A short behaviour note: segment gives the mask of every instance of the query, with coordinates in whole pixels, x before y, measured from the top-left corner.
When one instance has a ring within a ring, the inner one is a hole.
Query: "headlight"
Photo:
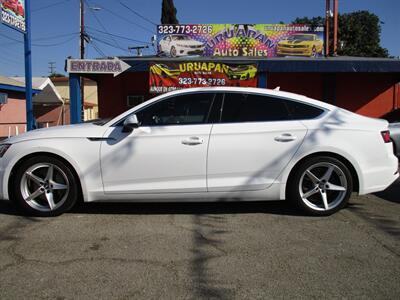
[[[12,144],[0,144],[0,158],[3,157],[3,156],[11,145]]]

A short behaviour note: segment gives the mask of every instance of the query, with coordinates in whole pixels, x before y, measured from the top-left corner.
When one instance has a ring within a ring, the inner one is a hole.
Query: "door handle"
[[[292,135],[289,133],[285,133],[283,134],[275,137],[274,140],[280,142],[288,142],[296,140],[297,138],[296,136]]]
[[[182,144],[187,145],[198,145],[203,143],[204,141],[204,140],[198,137],[189,137],[189,138],[182,140]]]

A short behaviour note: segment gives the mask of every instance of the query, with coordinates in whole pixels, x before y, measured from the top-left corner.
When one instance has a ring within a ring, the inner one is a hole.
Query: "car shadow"
[[[261,201],[253,202],[248,201],[244,202],[194,202],[148,203],[79,203],[67,214],[102,214],[106,215],[110,214],[151,215],[178,214],[196,215],[203,214],[217,215],[220,214],[255,214],[259,213],[276,215],[299,216],[307,216],[303,212],[294,208],[286,201]],[[0,214],[24,216],[10,201],[0,201]]]
[[[154,203],[82,203],[73,208],[69,213],[86,214],[124,214],[143,215],[186,214],[191,215],[208,214],[212,215],[223,214],[254,214],[258,213],[284,215],[297,216],[305,216],[302,212],[297,210],[285,201],[273,201],[251,202],[190,202]]]
[[[400,205],[400,179],[396,179],[398,180],[390,186],[385,190],[381,192],[375,193],[373,194],[383,200],[390,201],[388,202],[399,203]]]

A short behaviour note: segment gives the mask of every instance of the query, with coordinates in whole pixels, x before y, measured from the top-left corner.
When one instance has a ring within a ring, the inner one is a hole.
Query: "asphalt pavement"
[[[353,196],[349,207],[329,217],[311,217],[303,215],[283,202],[146,204],[85,204],[57,218],[32,218],[20,216],[8,202],[0,202],[0,299],[234,299],[325,298],[356,299],[360,298],[379,299],[400,299],[400,181],[388,190],[377,195]]]

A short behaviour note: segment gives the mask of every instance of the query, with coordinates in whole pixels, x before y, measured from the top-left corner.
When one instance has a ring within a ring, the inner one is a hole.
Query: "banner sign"
[[[25,26],[25,0],[1,0],[1,22],[6,25],[21,32],[25,33],[26,29]]]
[[[323,48],[324,27],[319,27],[315,28],[305,25],[261,24],[224,24],[184,25],[157,25],[157,54],[161,56],[175,57],[188,56],[201,56],[258,57],[296,56],[313,57],[323,56],[324,46]]]
[[[166,62],[162,63],[150,63],[150,93],[163,93],[179,89],[194,87],[227,86],[256,87],[257,85],[258,69],[257,64],[234,64],[211,62]]]
[[[113,74],[114,77],[122,73],[131,67],[130,65],[121,60],[117,58],[111,59],[67,59],[67,66],[66,71],[69,73],[75,73],[96,74]]]

